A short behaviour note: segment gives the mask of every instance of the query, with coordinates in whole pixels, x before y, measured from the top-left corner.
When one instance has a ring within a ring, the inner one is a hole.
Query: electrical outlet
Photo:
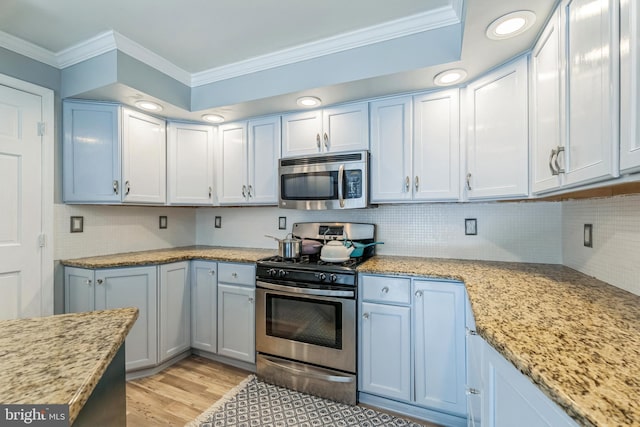
[[[593,225],[591,224],[584,224],[583,243],[585,247],[593,248]]]
[[[477,219],[473,218],[469,218],[465,219],[465,235],[477,235]]]
[[[221,228],[221,223],[222,219],[221,216],[215,216],[214,225],[215,228]]]
[[[278,229],[281,230],[286,230],[286,217],[279,217],[278,225]]]
[[[159,216],[159,229],[167,229],[168,225],[168,221],[167,216]]]

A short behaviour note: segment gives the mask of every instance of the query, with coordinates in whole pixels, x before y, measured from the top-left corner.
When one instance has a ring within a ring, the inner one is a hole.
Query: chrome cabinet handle
[[[415,176],[414,183],[415,191],[418,192],[419,188],[419,177],[417,176]]]
[[[242,188],[242,194],[243,198],[245,198],[246,200],[247,196],[246,192],[247,190],[246,185],[243,185]]]
[[[408,192],[410,187],[410,179],[408,175],[405,180],[405,192]]]
[[[423,291],[419,290],[415,292],[415,296],[419,298],[423,296]]]
[[[125,183],[125,195],[129,195],[130,191],[130,183],[131,182],[127,181]]]
[[[208,271],[209,276],[210,275],[211,276],[215,275],[215,270],[211,269]]]
[[[330,148],[328,146],[328,135],[325,131],[324,136],[324,145],[325,149],[326,149]]]
[[[338,178],[338,195],[339,203],[341,208],[344,208],[345,204],[344,193],[343,195],[344,179],[344,164],[339,165]]]
[[[321,144],[321,138],[319,133],[318,132],[316,136],[317,148],[320,148]]]
[[[253,197],[252,191],[253,193],[253,189],[252,185],[249,185],[248,188],[248,197],[251,198]]]
[[[565,169],[560,166],[558,160],[560,153],[564,153],[565,151],[565,147],[563,146],[558,146],[556,150],[556,154],[554,162],[555,168],[557,172],[557,174],[564,173],[565,173]]]
[[[212,198],[212,188],[210,185],[208,188],[208,197],[211,198]]]
[[[232,275],[232,277],[236,279],[238,278],[238,274],[235,272],[233,272]]]
[[[86,285],[91,285],[92,281],[91,279],[87,279],[85,282]]]
[[[118,180],[114,180],[112,186],[113,184],[113,191],[115,195],[118,195],[119,191],[119,182]]]
[[[103,279],[97,279],[96,282],[98,285],[102,285],[103,283]]]
[[[369,319],[369,315],[370,317],[369,313],[363,313],[363,319]]]
[[[555,148],[552,148],[550,154],[548,164],[549,167],[552,175],[555,176],[559,174],[559,172],[554,168],[553,161],[554,156],[557,156],[558,152],[557,151]]]
[[[389,288],[386,286],[382,288],[381,291],[382,294],[387,294],[389,292]]]
[[[470,192],[472,190],[471,183],[471,178],[472,174],[470,173],[468,173],[466,177],[466,182],[467,188]]]
[[[477,334],[477,332],[476,331],[469,328],[465,328],[467,337],[468,336],[476,336]]]
[[[253,305],[254,299],[253,297],[249,297],[248,300],[248,301],[251,305],[252,303]]]

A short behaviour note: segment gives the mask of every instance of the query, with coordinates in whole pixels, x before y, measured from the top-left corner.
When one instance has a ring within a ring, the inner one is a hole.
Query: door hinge
[[[46,245],[46,235],[44,234],[40,234],[38,237],[38,243],[40,247],[45,247]]]
[[[44,136],[45,134],[45,130],[46,130],[45,126],[45,122],[38,122],[38,136]]]

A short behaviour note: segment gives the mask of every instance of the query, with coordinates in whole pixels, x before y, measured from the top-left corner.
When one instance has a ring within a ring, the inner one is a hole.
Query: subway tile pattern
[[[563,264],[640,296],[640,265],[639,261],[640,247],[640,194],[608,198],[570,201],[562,202],[562,252]],[[583,247],[583,234],[584,224],[593,224],[593,248]]]

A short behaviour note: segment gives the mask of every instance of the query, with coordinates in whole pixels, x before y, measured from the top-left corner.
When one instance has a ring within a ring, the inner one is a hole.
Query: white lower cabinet
[[[255,364],[255,264],[218,263],[218,328],[217,351],[219,355]]]
[[[360,399],[366,403],[370,400],[367,395],[392,400],[428,410],[421,415],[435,422],[447,424],[460,424],[466,418],[465,315],[465,288],[460,282],[437,280],[421,280],[404,277],[394,277],[362,275],[360,282],[360,300],[359,385]]]
[[[188,350],[191,346],[190,334],[191,310],[189,273],[189,261],[159,265],[159,287],[160,291],[159,300],[159,318],[160,322],[159,335],[159,362],[163,362]]]
[[[191,261],[191,347],[197,349],[207,351],[213,353],[217,352],[217,262],[211,261]]]
[[[158,360],[157,353],[158,348],[157,333],[157,268],[153,266],[145,267],[102,269],[95,270],[69,267],[65,267],[65,313],[132,307],[137,307],[139,311],[138,318],[127,337],[125,346],[126,370],[130,371],[155,366]]]

